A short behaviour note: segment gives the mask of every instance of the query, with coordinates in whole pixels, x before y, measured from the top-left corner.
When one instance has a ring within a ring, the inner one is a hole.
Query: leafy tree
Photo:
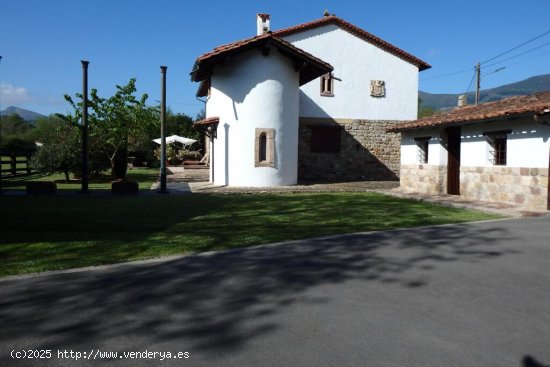
[[[422,100],[422,99],[419,98],[418,101],[418,119],[428,117],[434,115],[436,112],[437,111],[433,108],[429,106],[425,106]]]
[[[78,172],[80,167],[80,138],[79,129],[74,125],[67,124],[59,119],[52,118],[49,120],[41,122],[43,128],[46,124],[49,128],[43,130],[40,139],[43,145],[37,149],[36,153],[31,160],[31,165],[34,170],[49,174],[60,172],[64,173],[66,181],[69,181],[69,172]]]
[[[143,94],[139,99],[134,95],[136,92],[135,79],[130,79],[127,85],[122,86],[116,85],[117,92],[111,97],[105,99],[99,96],[96,89],[91,89],[89,104],[89,132],[90,140],[94,140],[96,149],[100,152],[109,160],[113,176],[118,179],[123,179],[126,175],[128,156],[128,151],[142,146],[148,138],[148,132],[153,125],[158,125],[159,118],[157,107],[146,106],[147,94]],[[71,122],[78,121],[82,115],[82,94],[76,94],[80,101],[76,104],[70,96],[65,95],[65,99],[73,106],[73,113],[64,116],[65,120]]]
[[[33,152],[35,148],[35,144],[32,135],[34,128],[33,124],[21,118],[18,114],[15,113],[7,116],[2,116],[1,121],[1,130],[2,138],[0,148],[3,151],[15,152],[21,154],[29,154]]]

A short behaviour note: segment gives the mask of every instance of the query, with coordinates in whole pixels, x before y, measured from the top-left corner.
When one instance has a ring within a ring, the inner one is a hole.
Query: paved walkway
[[[550,312],[550,245],[549,216],[335,236],[176,258],[161,262],[125,264],[93,270],[67,272],[31,278],[0,281],[0,366],[94,366],[108,361],[63,358],[63,351],[76,353],[135,352],[189,353],[189,359],[116,359],[117,366],[319,366],[367,366],[371,367],[404,366],[506,366],[529,367],[550,364]],[[10,352],[29,350],[53,350],[51,359],[31,360],[11,359]]]
[[[172,194],[242,194],[265,193],[311,193],[334,192],[359,192],[374,191],[393,196],[434,203],[447,206],[476,210],[512,217],[524,217],[549,215],[548,211],[525,210],[524,208],[510,204],[467,200],[459,196],[451,195],[428,195],[416,193],[405,193],[399,190],[399,183],[394,181],[364,181],[337,183],[311,184],[305,184],[289,186],[258,188],[250,187],[231,187],[215,185],[208,182],[208,170],[183,169],[182,167],[170,167],[171,173],[167,178],[167,187]],[[158,189],[158,182],[151,189]]]

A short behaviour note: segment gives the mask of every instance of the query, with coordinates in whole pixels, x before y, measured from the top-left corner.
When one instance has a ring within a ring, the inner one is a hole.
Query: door
[[[461,134],[461,127],[453,127],[447,129],[447,148],[448,152],[447,173],[447,193],[451,195],[460,195],[460,156]]]

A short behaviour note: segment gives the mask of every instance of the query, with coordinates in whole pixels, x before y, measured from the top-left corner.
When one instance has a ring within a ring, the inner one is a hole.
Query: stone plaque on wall
[[[371,96],[376,97],[385,97],[386,93],[385,86],[385,82],[382,80],[371,80],[370,83],[370,92]]]

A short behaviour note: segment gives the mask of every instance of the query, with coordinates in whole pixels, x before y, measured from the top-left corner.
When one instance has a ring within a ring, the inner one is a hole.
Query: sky
[[[475,63],[486,61],[550,30],[550,0],[349,0],[236,0],[232,1],[132,0],[0,0],[0,110],[12,105],[45,114],[70,112],[70,108],[63,98],[64,94],[74,95],[82,90],[82,60],[89,60],[89,88],[97,88],[99,96],[108,97],[115,93],[115,85],[124,85],[132,78],[137,78],[138,94],[148,93],[150,104],[156,104],[160,97],[160,65],[167,65],[167,105],[174,112],[197,116],[204,104],[195,98],[197,84],[190,81],[189,74],[196,58],[217,46],[256,35],[256,13],[270,13],[273,31],[320,18],[325,9],[431,64],[432,68],[420,73],[420,90],[432,93],[466,93],[473,76]],[[550,73],[550,33],[498,58],[482,64],[481,89],[494,87],[522,80],[531,76]]]

